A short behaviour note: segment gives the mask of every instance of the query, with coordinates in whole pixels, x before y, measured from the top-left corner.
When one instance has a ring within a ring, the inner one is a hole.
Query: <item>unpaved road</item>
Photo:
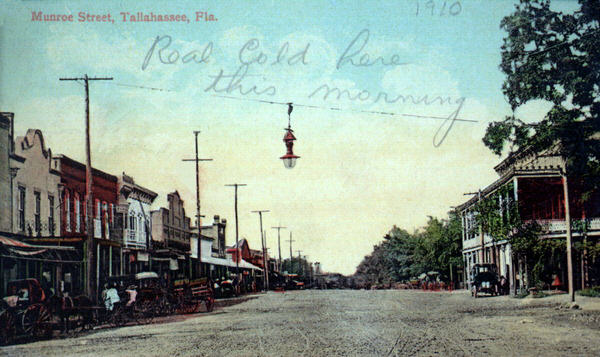
[[[315,290],[281,293],[270,293],[240,304],[223,308],[210,314],[201,314],[167,323],[99,330],[74,338],[57,339],[0,348],[0,355],[74,356],[79,355],[118,356],[136,357],[141,356],[281,356],[416,355],[469,356],[498,355],[529,356],[600,355],[600,311],[558,309],[559,303],[565,296],[540,299],[516,299],[505,297],[473,299],[466,292],[438,293],[414,291],[386,291]]]

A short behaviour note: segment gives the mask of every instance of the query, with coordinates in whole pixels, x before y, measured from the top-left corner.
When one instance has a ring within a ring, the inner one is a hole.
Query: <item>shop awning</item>
[[[7,258],[57,263],[82,263],[79,252],[75,248],[66,246],[33,245],[8,237],[0,235],[0,257]]]
[[[211,257],[202,257],[201,263],[204,263],[222,266],[231,267],[235,267],[237,266],[235,261],[228,259],[218,258],[210,256]],[[263,270],[261,268],[249,263],[242,259],[239,263],[239,267],[245,269],[259,270]]]

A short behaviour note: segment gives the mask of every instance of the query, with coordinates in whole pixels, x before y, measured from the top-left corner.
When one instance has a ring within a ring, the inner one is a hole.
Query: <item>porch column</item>
[[[573,269],[572,252],[572,234],[571,229],[570,208],[568,186],[567,178],[566,174],[562,174],[563,184],[565,213],[566,234],[567,256],[568,288],[571,302],[575,302],[574,281]]]

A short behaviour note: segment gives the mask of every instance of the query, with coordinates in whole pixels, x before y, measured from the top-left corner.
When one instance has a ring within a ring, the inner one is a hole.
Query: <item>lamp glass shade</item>
[[[285,167],[286,168],[290,169],[294,167],[296,163],[296,157],[288,157],[282,159]]]

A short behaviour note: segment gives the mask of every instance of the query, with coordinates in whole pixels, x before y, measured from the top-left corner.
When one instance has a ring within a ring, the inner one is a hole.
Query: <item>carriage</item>
[[[168,308],[167,294],[160,284],[158,275],[153,272],[143,272],[132,275],[113,276],[108,279],[103,292],[101,301],[105,304],[99,308],[97,319],[97,323],[106,323],[121,326],[130,322],[141,323],[150,323],[155,317],[164,314],[172,313]],[[106,302],[110,294],[110,289],[115,289],[119,300],[114,305]]]
[[[200,311],[202,305],[205,305],[206,311],[211,312],[214,306],[214,291],[211,280],[205,277],[190,280],[188,279],[180,279],[174,281],[170,294],[170,302],[175,306],[175,310],[179,313],[192,313]]]
[[[50,337],[55,323],[52,313],[47,305],[48,301],[45,293],[39,283],[36,279],[23,279],[19,280],[10,281],[7,286],[8,295],[1,300],[0,305],[0,344],[9,344],[16,336],[24,336],[35,338]]]

